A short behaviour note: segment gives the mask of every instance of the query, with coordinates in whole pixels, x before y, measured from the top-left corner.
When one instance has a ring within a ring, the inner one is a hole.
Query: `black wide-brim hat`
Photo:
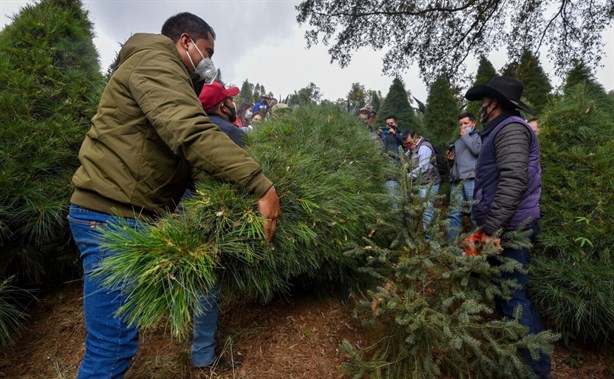
[[[501,76],[494,76],[487,84],[474,86],[467,91],[465,95],[465,98],[470,101],[481,100],[485,97],[496,98],[497,100],[505,102],[512,105],[516,108],[520,109],[528,113],[533,114],[533,111],[525,104],[519,99],[521,99],[524,87],[521,82],[512,78]]]

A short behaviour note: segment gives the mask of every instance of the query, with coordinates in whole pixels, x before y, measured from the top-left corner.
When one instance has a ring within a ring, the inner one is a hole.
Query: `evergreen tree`
[[[424,115],[424,135],[434,143],[441,148],[446,144],[453,142],[458,136],[458,117],[460,110],[457,99],[453,94],[450,83],[446,77],[442,75],[437,78],[430,88]]]
[[[606,93],[605,89],[595,78],[590,68],[583,61],[577,61],[572,69],[568,73],[564,86],[564,94],[569,95],[577,85],[584,85],[587,94],[594,102],[596,106],[609,111],[614,115],[614,101],[612,101],[613,93],[611,90],[610,94]]]
[[[228,301],[270,300],[272,296],[287,289],[289,285],[312,288],[317,283],[326,288],[338,289],[359,283],[364,277],[357,272],[363,261],[342,253],[353,248],[376,222],[390,208],[383,188],[385,163],[378,144],[374,143],[368,129],[357,126],[355,117],[340,110],[313,106],[304,107],[261,125],[253,130],[246,141],[246,149],[274,182],[283,204],[284,222],[279,225],[275,238],[270,244],[263,241],[263,218],[257,216],[255,198],[234,186],[211,179],[199,182],[195,197],[185,200],[183,213],[165,215],[155,224],[138,231],[129,228],[109,230],[104,241],[108,247],[121,252],[103,261],[99,273],[111,287],[123,282],[130,285],[130,301],[122,310],[130,321],[142,326],[156,326],[167,315],[173,332],[180,334],[189,330],[192,309],[198,306],[198,289],[209,288],[216,277],[222,284]]]
[[[367,94],[365,88],[362,84],[355,82],[357,83],[352,83],[351,89],[347,95],[348,110],[356,112],[367,103]]]
[[[531,266],[533,295],[544,315],[560,331],[570,336],[605,345],[614,338],[614,299],[611,295],[614,288],[614,261],[612,257],[614,242],[611,225],[614,212],[614,168],[612,161],[614,150],[614,104],[584,64],[578,63],[568,74],[563,95],[547,107],[543,117],[540,138],[543,174],[542,197],[542,217],[538,239],[538,247],[542,254],[538,255]]]
[[[217,72],[215,80],[216,81],[223,85],[225,88],[226,84],[224,81],[223,81],[221,69],[219,68],[217,68]]]
[[[0,184],[0,243],[2,250],[0,261],[0,276],[15,273],[20,285],[50,284],[66,279],[68,274],[78,274],[78,256],[68,243],[69,232],[65,217],[71,192],[71,178],[79,163],[77,157],[79,148],[94,114],[103,82],[96,50],[93,43],[93,28],[79,0],[43,0],[36,4],[24,7],[0,33],[0,88],[4,89],[0,101]],[[1,328],[0,335],[8,330]]]
[[[381,92],[373,90],[368,90],[368,95],[370,99],[370,103],[372,107],[375,112],[379,112],[379,111],[381,107],[381,99],[380,101],[381,96]]]
[[[246,79],[245,79],[240,89],[240,92],[236,99],[237,106],[244,103],[251,104],[255,103],[254,98],[254,86]]]
[[[485,55],[480,56],[479,64],[475,79],[473,83],[473,86],[485,84],[497,74],[495,68]],[[480,102],[469,102],[466,107],[466,111],[473,113],[476,117],[481,106]]]
[[[256,103],[260,102],[263,91],[259,83],[256,83],[255,87],[254,85],[253,95],[254,103]]]
[[[376,121],[377,125],[383,125],[385,118],[389,115],[394,115],[398,118],[399,129],[404,130],[411,129],[418,130],[420,129],[420,125],[409,102],[403,81],[398,77],[393,80],[388,93],[380,110],[377,115]]]
[[[314,105],[318,104],[321,98],[321,93],[319,88],[314,83],[310,83],[307,87],[301,89],[288,97],[287,102],[288,106],[305,106]]]
[[[370,346],[353,346],[344,340],[343,347],[350,359],[344,365],[344,371],[355,378],[509,378],[534,378],[534,373],[519,359],[517,348],[526,348],[535,353],[552,351],[552,342],[558,338],[548,330],[535,335],[526,335],[526,329],[513,319],[500,319],[494,316],[494,298],[508,295],[516,287],[509,281],[503,280],[502,274],[520,268],[517,261],[500,256],[492,243],[485,245],[477,256],[463,256],[460,246],[447,244],[446,237],[447,221],[443,213],[437,214],[428,232],[432,238],[427,243],[421,225],[421,215],[424,211],[426,201],[418,196],[418,185],[405,175],[410,166],[404,162],[399,177],[401,193],[398,200],[402,204],[386,217],[389,223],[382,226],[377,232],[390,237],[380,241],[367,240],[352,252],[368,261],[364,270],[377,280],[377,287],[367,290],[357,312],[376,333]],[[525,247],[529,241],[525,233],[515,233],[513,243]]]
[[[549,100],[549,95],[552,90],[551,84],[540,63],[538,58],[530,50],[526,49],[523,52],[519,61],[510,63],[503,69],[502,74],[519,80],[524,85],[523,98],[524,102],[533,110],[536,115],[540,114]]]

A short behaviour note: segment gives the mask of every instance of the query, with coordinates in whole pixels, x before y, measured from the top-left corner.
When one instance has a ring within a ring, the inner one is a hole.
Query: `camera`
[[[455,146],[454,143],[449,144],[447,145],[447,149],[450,151],[455,150]]]
[[[390,128],[386,126],[387,127],[382,127],[381,130],[382,134],[388,134],[390,129]]]

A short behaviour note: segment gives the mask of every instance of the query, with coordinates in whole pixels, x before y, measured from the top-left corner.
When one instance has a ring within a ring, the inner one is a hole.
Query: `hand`
[[[464,127],[460,129],[460,135],[461,137],[467,134],[468,134],[466,128],[465,129]]]
[[[264,226],[265,237],[269,241],[273,240],[281,212],[280,208],[279,199],[274,186],[271,186],[258,201],[258,209],[260,214],[267,219]]]
[[[394,135],[395,133],[396,135],[396,129],[393,127],[392,126],[389,130],[389,133]]]
[[[455,151],[451,150],[449,150],[447,154],[447,159],[450,160],[454,160],[455,158]]]
[[[503,249],[500,242],[500,238],[494,238],[486,233],[482,233],[482,237],[481,242],[482,240],[482,246],[486,246],[492,239],[493,243],[493,245],[500,253]]]

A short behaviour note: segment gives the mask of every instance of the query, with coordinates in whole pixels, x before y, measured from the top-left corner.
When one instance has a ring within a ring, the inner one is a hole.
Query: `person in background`
[[[538,118],[532,118],[527,121],[527,122],[529,126],[533,131],[536,134],[534,135],[539,135],[540,131],[540,127],[539,120]]]
[[[241,120],[241,128],[243,131],[247,131],[251,130],[251,123],[252,113],[251,109],[253,106],[253,104],[246,103],[242,103],[239,107],[237,111],[237,116],[239,117],[237,118]]]
[[[384,155],[398,163],[400,161],[399,154],[400,148],[402,152],[403,142],[398,127],[397,117],[393,115],[386,116],[386,125],[377,129],[377,137],[382,147]],[[387,189],[393,200],[393,204],[397,204],[396,198],[399,196],[399,184],[397,178],[390,177],[386,179],[385,186]]]
[[[264,120],[263,112],[262,111],[252,115],[252,127],[260,123]]]
[[[221,83],[214,81],[213,83],[204,85],[199,96],[200,101],[211,122],[215,124],[239,146],[244,148],[243,132],[233,124],[237,118],[236,107],[233,98],[241,91],[236,87],[232,87],[226,90]]]
[[[406,153],[410,160],[412,171],[407,175],[413,180],[418,180],[418,194],[421,199],[426,199],[427,203],[423,212],[422,219],[422,225],[425,232],[430,225],[434,216],[434,202],[441,183],[441,178],[439,173],[432,160],[435,159],[435,153],[432,144],[426,139],[418,134],[413,130],[409,129],[403,135],[403,143],[409,149]],[[430,240],[428,232],[425,239]]]
[[[520,100],[524,89],[522,83],[512,78],[496,76],[486,84],[473,87],[464,95],[468,101],[482,101],[479,117],[484,126],[480,133],[482,144],[476,167],[474,197],[476,201],[472,209],[473,216],[480,230],[474,238],[480,238],[483,246],[493,240],[493,244],[501,249],[501,255],[519,262],[525,270],[502,273],[503,279],[516,281],[519,286],[509,299],[495,298],[496,307],[500,316],[514,319],[519,315],[519,323],[527,327],[528,333],[536,334],[544,330],[538,310],[529,297],[527,286],[528,278],[525,267],[529,264],[529,251],[527,247],[516,248],[506,244],[506,234],[521,227],[530,232],[533,239],[537,233],[537,222],[540,217],[541,180],[540,151],[538,138],[517,109],[532,113],[530,109]],[[537,378],[551,378],[551,368],[550,357],[542,351],[535,361],[526,349],[520,349],[519,353],[533,370]],[[502,233],[501,237],[495,237],[498,233]]]
[[[476,118],[472,113],[466,112],[459,115],[459,131],[460,137],[450,148],[447,155],[448,161],[452,162],[450,172],[450,180],[451,184],[450,193],[448,240],[452,243],[458,236],[462,228],[462,213],[467,210],[470,214],[473,201],[474,180],[475,176],[475,169],[481,146],[481,138],[475,129],[476,123]],[[476,223],[472,220],[473,228]]]
[[[358,117],[362,124],[368,127],[369,126],[368,123],[369,113],[371,110],[370,106],[366,105],[362,107],[361,107],[358,112]]]
[[[186,11],[170,17],[162,27],[161,34],[138,33],[131,36],[119,52],[119,65],[110,78],[101,96],[98,108],[79,152],[80,165],[71,180],[74,187],[68,218],[73,237],[80,252],[84,271],[83,295],[86,336],[84,357],[79,369],[78,378],[122,378],[138,349],[138,328],[117,317],[118,309],[124,305],[129,295],[121,287],[109,288],[92,275],[100,261],[107,256],[119,253],[100,246],[100,229],[114,224],[129,225],[138,230],[143,223],[152,222],[161,215],[173,211],[188,187],[193,183],[192,172],[200,171],[243,188],[257,197],[259,213],[266,219],[265,234],[269,240],[273,238],[280,213],[279,199],[272,182],[263,174],[261,167],[208,119],[195,92],[195,82],[213,82],[216,71],[211,58],[214,52],[215,32],[203,19]],[[193,363],[200,367],[225,366],[213,354],[204,362],[193,356]],[[239,360],[231,360],[227,368]]]
[[[376,112],[372,110],[369,113],[367,123],[368,126],[370,131],[374,131],[375,129],[376,116]]]

